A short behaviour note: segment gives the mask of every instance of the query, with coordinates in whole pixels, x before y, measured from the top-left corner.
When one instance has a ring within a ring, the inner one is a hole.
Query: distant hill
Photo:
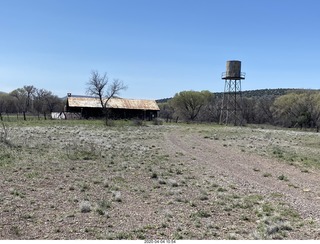
[[[311,91],[311,90],[312,89],[302,89],[284,88],[280,88],[276,89],[266,89],[252,90],[242,91],[242,97],[252,97],[271,96],[279,96],[284,95],[291,92],[306,91]],[[165,99],[159,99],[155,101],[158,103],[164,103],[170,100],[172,98],[163,98]],[[221,97],[223,96],[223,92],[216,92],[214,93],[216,97]],[[320,91],[320,90],[312,90],[312,91]]]
[[[165,98],[163,99],[159,99],[155,101],[158,103],[163,103],[167,102],[171,99],[173,98]]]
[[[279,89],[264,89],[241,91],[242,97],[253,97],[270,96],[281,96],[291,92],[302,90],[300,89],[282,88],[281,88],[277,88]],[[219,92],[221,93],[215,93],[215,95],[219,97],[223,95],[223,92]]]
[[[266,89],[252,90],[242,91],[242,97],[249,97],[247,98],[253,97],[272,96],[281,96],[291,92],[308,91],[320,91],[320,90],[302,89],[284,88],[280,88],[276,89]],[[216,96],[222,96],[223,94],[223,92],[219,93],[215,93]]]

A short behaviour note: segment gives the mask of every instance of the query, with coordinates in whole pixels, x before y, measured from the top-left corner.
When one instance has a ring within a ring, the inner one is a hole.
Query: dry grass
[[[133,126],[128,123],[115,124],[111,127],[104,127],[102,123],[94,121],[76,123],[67,121],[19,124],[13,123],[9,125],[6,139],[10,144],[1,142],[0,161],[0,186],[2,190],[0,194],[1,239],[318,239],[317,223],[311,219],[303,219],[298,211],[288,204],[284,198],[276,194],[262,194],[233,182],[227,173],[210,172],[211,167],[201,157],[201,147],[195,144],[186,151],[169,138],[173,133],[182,140],[187,136],[206,135],[202,140],[204,144],[212,140],[226,150],[233,147],[244,147],[246,151],[260,154],[266,142],[258,140],[278,131],[246,130],[251,133],[239,133],[237,128],[187,125],[174,126],[149,124],[142,126]],[[273,174],[268,177],[261,176],[265,172],[257,167],[251,167],[251,172],[278,183],[284,183],[285,179],[292,180],[287,175]],[[298,133],[300,140],[296,148],[315,142],[311,139],[306,143]],[[279,137],[278,147],[285,147],[289,139]],[[265,150],[268,157],[273,155],[267,152],[273,145]],[[306,134],[307,138],[312,138],[311,134]],[[258,143],[248,143],[253,139]]]

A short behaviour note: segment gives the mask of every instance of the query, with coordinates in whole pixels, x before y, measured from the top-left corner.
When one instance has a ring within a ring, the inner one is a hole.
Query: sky
[[[220,74],[226,70],[226,60],[241,60],[242,72],[246,72],[246,79],[242,81],[242,90],[289,88],[319,89],[320,55],[320,1],[316,0],[0,0],[0,91],[8,92],[26,85],[31,85],[51,91],[60,98],[69,93],[85,96],[92,70],[107,74],[111,83],[115,79],[121,79],[128,89],[120,93],[120,97],[138,99],[158,99],[172,97],[178,92],[186,90],[220,92],[224,91],[224,83]]]

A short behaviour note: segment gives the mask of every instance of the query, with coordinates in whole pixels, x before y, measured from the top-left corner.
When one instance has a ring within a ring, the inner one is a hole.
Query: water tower
[[[241,85],[241,80],[245,79],[245,73],[241,72],[241,61],[235,60],[230,60],[232,61],[227,61],[226,66],[226,72],[222,72],[222,79],[225,80],[225,86],[224,90],[220,116],[220,124],[227,124],[232,123],[235,125],[242,125],[242,108]]]

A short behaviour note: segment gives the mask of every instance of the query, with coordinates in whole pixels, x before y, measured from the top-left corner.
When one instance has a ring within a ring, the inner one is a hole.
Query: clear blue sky
[[[223,91],[225,87],[220,74],[225,71],[226,60],[242,60],[242,71],[247,73],[246,78],[242,83],[242,90],[273,88],[306,88],[319,89],[320,57],[320,1],[315,0],[91,0],[0,0],[0,91],[9,92],[25,85],[32,85],[49,90],[62,98],[69,92],[76,94],[85,94],[87,82],[93,69],[102,73],[107,72],[110,80],[120,78],[129,88],[121,93],[121,97],[152,99],[171,97],[176,93],[183,90],[209,90],[213,92]]]

